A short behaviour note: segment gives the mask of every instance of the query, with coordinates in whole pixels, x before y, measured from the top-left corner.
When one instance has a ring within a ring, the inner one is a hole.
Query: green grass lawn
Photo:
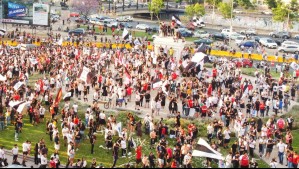
[[[243,68],[241,69],[243,74],[254,77],[254,74],[256,70],[256,68]],[[275,79],[278,79],[280,77],[280,73],[279,72],[277,73],[274,71],[270,71],[271,76]],[[258,68],[259,72],[263,73],[263,69],[259,69]]]

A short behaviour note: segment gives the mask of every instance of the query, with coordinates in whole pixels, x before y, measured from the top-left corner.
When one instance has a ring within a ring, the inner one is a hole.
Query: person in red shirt
[[[133,90],[129,85],[126,90],[126,93],[128,98],[128,102],[130,102],[132,93],[132,89]]]
[[[296,151],[295,153],[294,151],[293,159],[293,163],[292,161],[293,165],[293,168],[297,168],[298,166],[299,160],[299,156]]]
[[[142,147],[140,146],[138,146],[135,151],[136,151],[136,164],[135,168],[137,168],[137,167],[142,161]]]
[[[176,160],[173,160],[171,164],[171,168],[177,168],[177,164]]]
[[[203,105],[201,108],[201,117],[206,117],[206,116],[208,109],[206,105]]]
[[[212,71],[212,75],[215,79],[217,76],[217,69],[215,67]]]
[[[212,90],[213,92],[212,88],[212,84],[210,83],[208,87],[207,94],[209,96],[213,95],[212,94]]]
[[[51,157],[51,159],[49,163],[49,168],[56,168],[56,164],[53,157]]]
[[[264,102],[261,102],[260,105],[260,112],[262,117],[264,117],[265,107],[265,106]]]

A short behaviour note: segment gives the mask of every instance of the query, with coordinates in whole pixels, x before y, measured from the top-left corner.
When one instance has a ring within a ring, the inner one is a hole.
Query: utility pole
[[[110,9],[108,10],[110,14],[111,4],[111,0],[108,0],[109,4],[108,2],[109,6],[108,8]]]
[[[125,2],[124,0],[123,0],[123,4],[122,9],[124,12]]]
[[[137,5],[136,9],[138,10],[139,2],[139,0],[137,0]]]
[[[231,36],[233,28],[232,24],[233,16],[233,0],[231,0],[231,14],[230,27],[229,40],[229,47],[231,44]]]

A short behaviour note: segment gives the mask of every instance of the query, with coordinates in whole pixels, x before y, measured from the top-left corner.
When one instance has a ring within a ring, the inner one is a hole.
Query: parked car
[[[151,27],[147,28],[147,33],[148,31],[151,32],[155,33],[159,32],[159,29],[161,29],[157,26],[149,26]]]
[[[196,45],[204,44],[207,45],[211,45],[213,42],[213,40],[206,38],[202,38],[204,39],[195,40],[194,43]]]
[[[261,45],[266,47],[269,48],[273,48],[273,49],[278,47],[277,43],[273,40],[269,38],[261,38],[259,42],[260,42]]]
[[[224,34],[220,33],[214,33],[216,34],[212,34],[211,36],[213,40],[217,40],[221,41],[228,40],[228,39]]]
[[[79,36],[84,35],[86,34],[84,33],[86,33],[84,28],[76,28],[78,29],[71,30],[69,31],[69,35]]]
[[[97,19],[101,21],[103,21],[111,18],[108,17],[106,16],[96,16]]]
[[[79,17],[80,15],[80,14],[76,12],[72,12],[71,14],[70,12],[70,17]]]
[[[242,35],[240,36],[238,36],[235,40],[236,45],[240,46],[239,45],[246,39],[246,36]]]
[[[236,65],[236,67],[242,67],[251,68],[253,65],[253,61],[252,61],[248,59],[243,59],[237,58],[239,59],[233,59],[232,62],[234,62]]]
[[[275,31],[277,32],[270,32],[269,35],[270,36],[274,38],[280,38],[287,39],[291,38],[291,36],[290,32],[282,31],[278,32],[280,31]]]
[[[209,38],[210,36],[210,35],[207,31],[203,30],[197,30],[196,32],[195,30],[193,37],[200,38]]]
[[[143,30],[150,28],[149,27],[149,25],[143,24],[138,24],[136,27],[136,29]]]
[[[133,27],[131,24],[127,23],[119,23],[119,25],[122,31],[124,28],[132,29]]]
[[[295,35],[294,38],[298,40],[299,40],[299,34],[297,35]]]
[[[289,53],[294,53],[298,54],[299,52],[299,46],[297,45],[288,45],[290,46],[286,46],[284,47],[282,46],[278,48],[279,53],[280,52]]]
[[[298,42],[290,41],[285,41],[283,42],[282,42],[281,46],[284,47],[292,45],[299,46],[299,43]]]
[[[286,39],[274,39],[274,40],[278,46],[281,46],[282,44],[285,40]]]
[[[258,43],[259,43],[260,39],[260,37],[258,36],[251,36],[251,39]]]
[[[238,33],[233,33],[229,35],[229,38],[233,40],[234,40],[238,37],[242,35]]]
[[[240,49],[242,46],[246,48],[251,48],[249,47],[255,48],[256,44],[256,42],[254,41],[246,41],[239,44]]]
[[[181,35],[183,37],[192,37],[193,36],[193,32],[189,30],[184,28],[180,28],[178,31]]]
[[[256,35],[256,30],[254,29],[249,29],[245,30],[242,30],[241,29],[240,34],[245,35]]]

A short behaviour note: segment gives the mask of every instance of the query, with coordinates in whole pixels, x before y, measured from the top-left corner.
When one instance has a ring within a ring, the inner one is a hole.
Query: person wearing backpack
[[[249,168],[249,157],[246,151],[244,154],[240,156],[240,164],[241,168]]]

